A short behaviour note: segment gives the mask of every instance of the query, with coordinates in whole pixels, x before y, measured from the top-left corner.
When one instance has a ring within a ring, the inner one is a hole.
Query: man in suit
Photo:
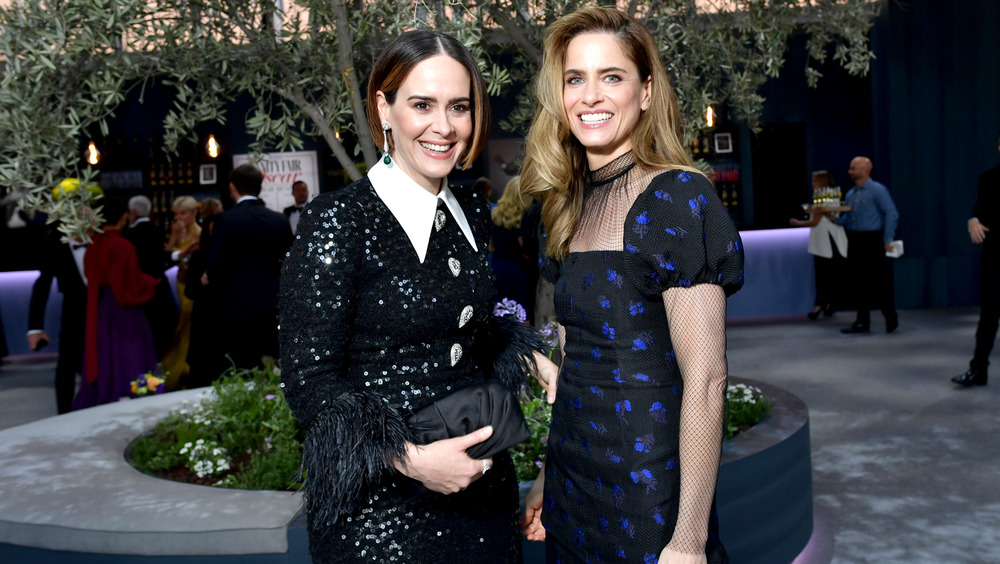
[[[50,340],[44,329],[45,312],[53,277],[57,282],[57,287],[63,295],[59,339],[59,351],[55,377],[56,402],[59,415],[71,410],[75,388],[76,376],[82,369],[87,298],[86,281],[83,272],[83,261],[87,246],[81,242],[64,243],[59,240],[60,234],[54,231],[47,239],[40,269],[40,276],[33,285],[29,308],[28,346],[33,350],[39,350]]]
[[[304,210],[305,205],[308,201],[309,193],[307,184],[303,181],[299,180],[292,184],[292,192],[295,202],[293,206],[286,207],[282,212],[288,217],[293,234],[296,233],[298,221]]]
[[[260,364],[262,356],[278,357],[277,305],[281,263],[291,245],[293,237],[288,218],[281,213],[267,209],[259,198],[264,174],[253,165],[243,164],[230,173],[229,192],[236,205],[216,218],[212,232],[212,245],[208,255],[206,270],[207,282],[216,300],[224,349],[238,368],[249,368]]]
[[[161,279],[156,288],[156,294],[143,307],[153,333],[155,350],[158,358],[163,356],[173,339],[179,315],[178,305],[174,299],[168,282],[163,272],[172,265],[171,252],[164,250],[164,235],[162,230],[148,218],[153,205],[146,196],[139,195],[131,198],[128,202],[128,228],[123,231],[123,236],[135,246],[140,270],[154,277]],[[187,250],[177,252],[182,254]]]
[[[981,309],[976,335],[976,343],[973,357],[966,372],[950,379],[961,386],[986,385],[988,378],[987,370],[990,354],[993,348],[1000,320],[1000,248],[989,234],[992,226],[1000,225],[1000,211],[997,207],[1000,203],[1000,165],[981,174],[979,178],[977,197],[973,212],[973,217],[968,220],[968,230],[972,244],[982,244],[980,281]]]

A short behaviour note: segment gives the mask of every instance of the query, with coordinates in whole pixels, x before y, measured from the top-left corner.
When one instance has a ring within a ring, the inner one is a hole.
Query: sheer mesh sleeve
[[[702,175],[681,171],[669,171],[656,177],[637,199],[626,220],[623,240],[632,281],[646,296],[663,295],[672,343],[684,383],[679,431],[680,485],[678,517],[673,536],[666,549],[704,559],[721,449],[727,369],[726,358],[726,296],[736,292],[743,284],[743,251],[740,236],[711,185]]]
[[[727,296],[736,292],[743,285],[743,247],[739,234],[710,183],[702,175],[681,171],[669,171],[656,177],[636,201],[625,222],[624,248],[631,267],[627,269],[640,291],[649,296],[654,296],[670,288],[705,283],[719,284]]]
[[[666,549],[689,554],[704,554],[709,527],[708,522],[716,487],[723,430],[724,404],[727,374],[725,317],[726,313],[725,296],[720,286],[700,284],[689,288],[673,288],[664,292],[663,297],[677,361],[684,383],[681,407],[679,441],[680,471],[680,487],[678,517],[673,536]]]

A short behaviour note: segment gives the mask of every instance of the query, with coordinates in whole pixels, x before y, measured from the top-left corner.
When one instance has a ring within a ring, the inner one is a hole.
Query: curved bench
[[[295,522],[303,500],[300,493],[222,489],[168,481],[140,473],[124,461],[124,449],[135,438],[148,430],[184,401],[197,402],[204,389],[170,393],[94,407],[0,431],[0,562],[52,562],[53,551],[61,552],[58,562],[134,562],[144,556],[157,557],[156,562],[201,562],[209,555],[235,557],[231,562],[309,562],[305,529]]]
[[[213,488],[169,481],[142,474],[126,463],[123,454],[128,444],[185,401],[196,402],[205,390],[192,390],[115,403],[75,412],[0,431],[0,562],[131,563],[152,556],[158,564],[309,562],[307,538],[300,512],[302,496],[296,493]],[[763,422],[724,444],[717,496],[722,539],[734,562],[770,564],[793,561],[806,545],[812,533],[812,500],[808,410],[801,400],[785,390],[753,380],[731,379],[759,387],[775,406]],[[526,546],[526,561],[541,557],[541,545]]]

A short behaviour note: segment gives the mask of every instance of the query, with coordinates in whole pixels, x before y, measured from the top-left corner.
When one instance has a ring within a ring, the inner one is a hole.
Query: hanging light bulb
[[[212,158],[217,158],[219,155],[219,151],[220,147],[215,138],[214,139],[214,134],[210,134],[206,145],[208,154]]]
[[[97,165],[100,159],[100,152],[98,151],[94,142],[90,141],[86,151],[86,158],[87,162],[91,165]]]
[[[709,105],[706,110],[705,117],[707,127],[713,127],[715,122],[715,113],[713,108]]]

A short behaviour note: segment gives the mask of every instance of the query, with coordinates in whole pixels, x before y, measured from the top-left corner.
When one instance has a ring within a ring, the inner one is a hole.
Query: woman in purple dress
[[[84,270],[87,286],[87,300],[83,379],[73,405],[74,410],[81,409],[115,401],[130,394],[130,382],[155,367],[157,361],[151,328],[141,306],[152,298],[159,280],[142,272],[139,268],[135,247],[120,234],[126,220],[126,206],[121,200],[109,197],[101,201],[106,222],[102,227],[104,233],[94,233],[84,260]]]

